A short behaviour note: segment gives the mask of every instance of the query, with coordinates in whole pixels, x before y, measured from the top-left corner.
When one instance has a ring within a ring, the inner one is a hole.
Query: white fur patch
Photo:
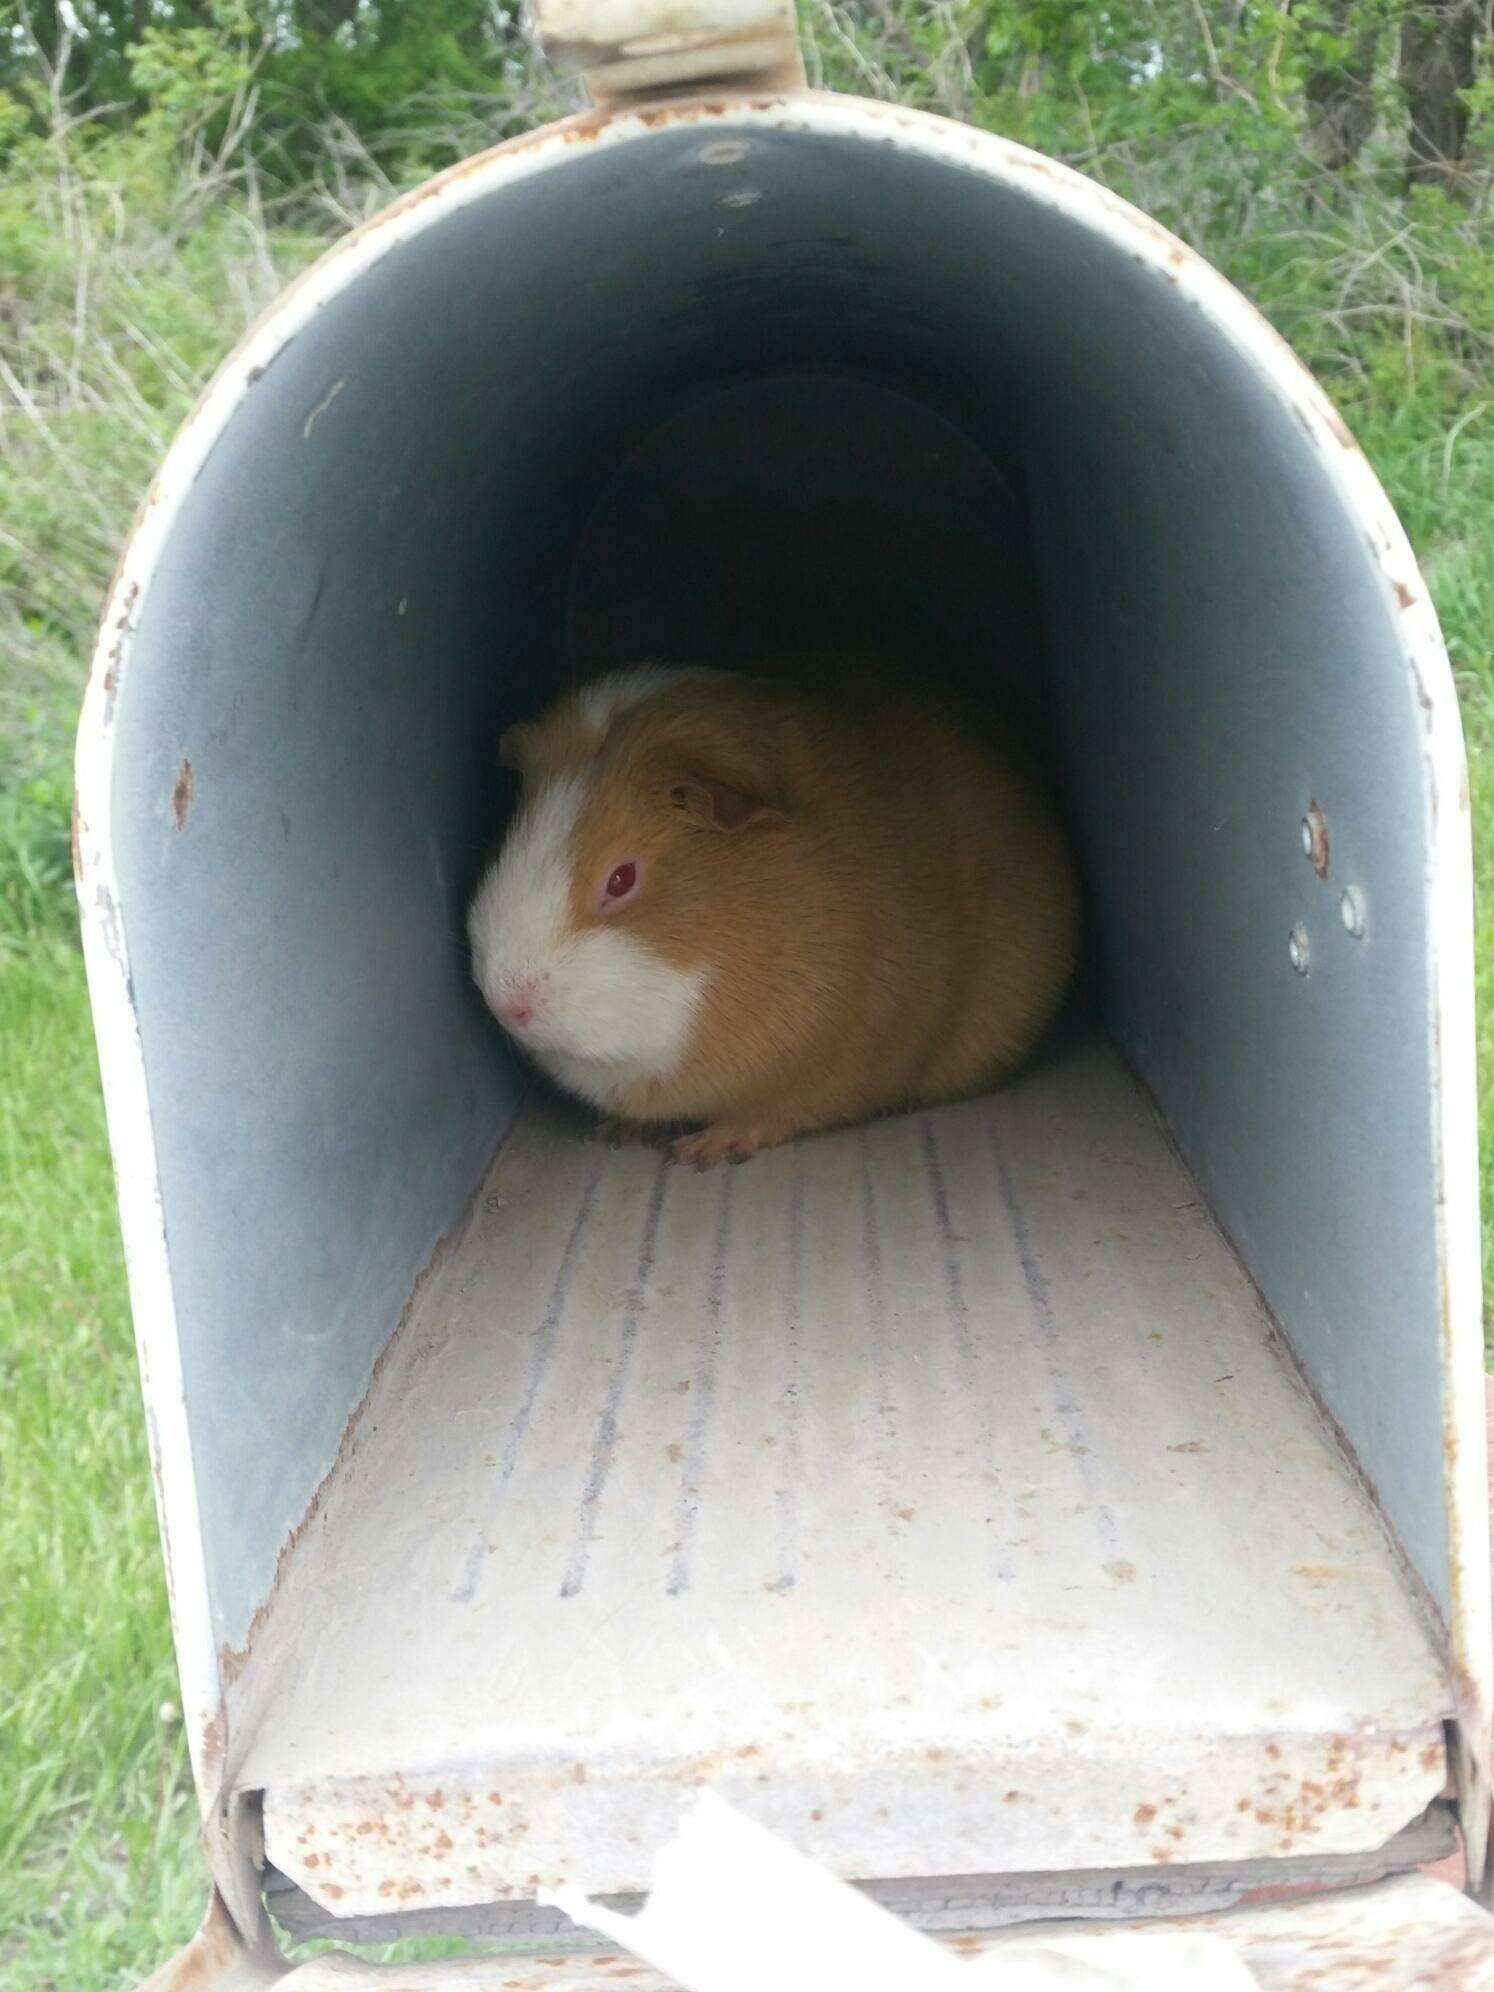
[[[474,977],[494,1012],[521,987],[532,997],[533,1023],[514,1034],[525,1050],[558,1082],[601,1107],[613,1106],[620,1089],[671,1074],[685,1054],[707,974],[673,968],[635,936],[601,923],[570,931],[573,834],[592,782],[589,773],[567,773],[548,782],[522,807],[499,857],[478,886],[468,917]]]
[[[726,675],[703,667],[670,667],[648,665],[628,668],[611,673],[585,688],[579,696],[582,717],[600,738],[604,737],[614,718],[685,679]]]

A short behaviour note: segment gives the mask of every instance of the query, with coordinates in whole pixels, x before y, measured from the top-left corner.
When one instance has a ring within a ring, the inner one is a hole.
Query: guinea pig
[[[475,979],[497,1019],[544,1072],[599,1111],[610,1140],[660,1139],[683,1123],[700,1129],[671,1140],[673,1157],[701,1168],[891,1109],[960,1098],[993,1086],[1024,1059],[1060,1007],[1078,952],[1079,898],[1074,865],[1051,801],[1017,755],[975,739],[911,692],[862,684],[840,699],[768,678],[648,666],[605,675],[503,735],[499,755],[524,781],[516,818],[471,902],[468,925]]]

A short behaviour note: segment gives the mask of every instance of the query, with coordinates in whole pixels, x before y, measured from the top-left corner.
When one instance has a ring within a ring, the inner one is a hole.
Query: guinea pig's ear
[[[677,777],[667,785],[666,793],[671,806],[682,811],[705,827],[724,832],[736,832],[751,826],[787,820],[788,811],[781,803],[710,775],[692,771]]]
[[[498,757],[501,766],[521,774],[527,773],[532,748],[534,728],[527,724],[518,724],[505,730],[498,743]]]

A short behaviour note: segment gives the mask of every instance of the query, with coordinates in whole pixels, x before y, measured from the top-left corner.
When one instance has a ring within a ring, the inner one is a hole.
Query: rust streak
[[[171,810],[178,832],[184,829],[194,799],[195,787],[192,765],[189,759],[184,758],[171,793]]]

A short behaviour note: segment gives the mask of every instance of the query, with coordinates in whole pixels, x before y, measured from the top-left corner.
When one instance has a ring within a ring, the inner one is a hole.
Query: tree
[[[1315,155],[1327,167],[1337,172],[1353,164],[1374,126],[1376,111],[1374,84],[1376,63],[1382,32],[1381,8],[1360,0],[1329,0],[1326,21],[1304,23],[1305,32],[1312,38],[1315,61],[1303,84],[1309,142]]]
[[[1409,117],[1407,173],[1412,183],[1449,185],[1457,180],[1464,160],[1470,117],[1467,94],[1476,80],[1477,43],[1489,26],[1487,0],[1413,0],[1403,14],[1400,43],[1400,84],[1406,100]]]

